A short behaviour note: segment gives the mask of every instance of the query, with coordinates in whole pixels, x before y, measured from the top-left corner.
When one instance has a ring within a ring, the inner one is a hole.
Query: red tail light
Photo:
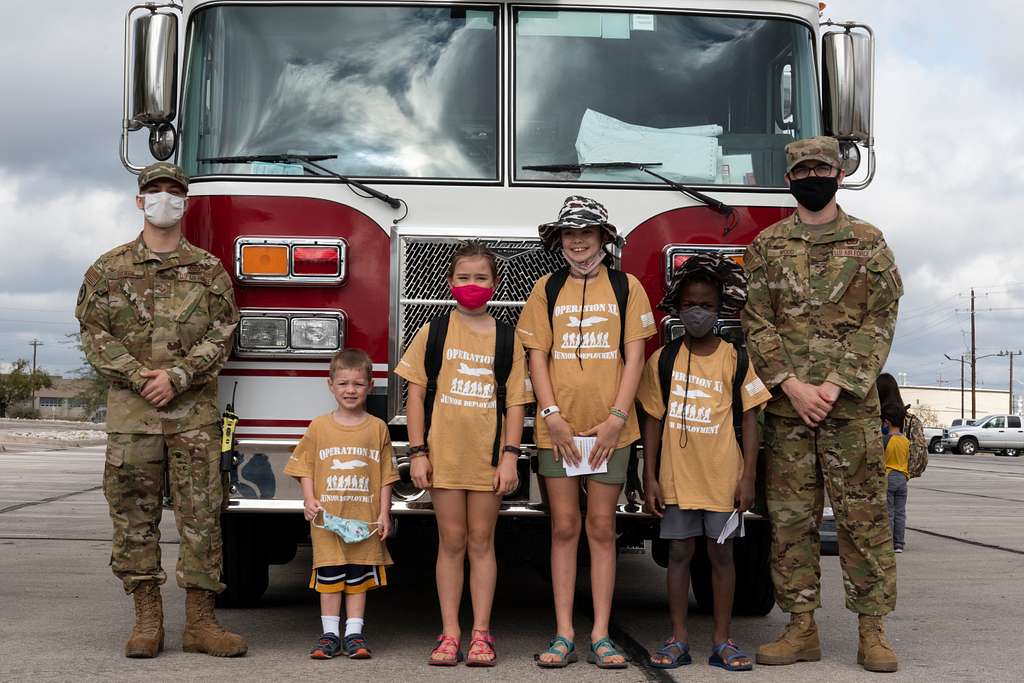
[[[335,246],[295,246],[292,251],[293,265],[293,274],[297,276],[336,276],[340,274],[340,249]]]

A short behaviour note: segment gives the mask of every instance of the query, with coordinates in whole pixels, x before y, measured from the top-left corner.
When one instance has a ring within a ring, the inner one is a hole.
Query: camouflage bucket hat
[[[839,145],[836,138],[822,136],[797,140],[785,146],[786,160],[786,172],[788,173],[799,163],[810,160],[817,160],[828,164],[836,168],[841,168],[841,163]]]
[[[575,195],[566,198],[556,221],[543,224],[537,228],[542,242],[547,249],[556,251],[558,247],[558,238],[562,228],[576,229],[587,227],[598,227],[604,230],[608,242],[619,242],[619,237],[616,227],[608,222],[608,214],[606,209],[600,202],[583,196]]]
[[[684,280],[698,273],[706,274],[721,285],[721,296],[719,312],[719,318],[736,318],[746,303],[747,295],[747,278],[741,266],[730,258],[719,253],[692,254],[673,274],[672,281],[663,298],[657,308],[672,314],[677,313],[676,305]]]
[[[183,169],[177,165],[166,162],[156,162],[144,168],[140,173],[138,177],[138,186],[140,190],[152,182],[159,179],[166,179],[180,184],[187,192],[189,180]]]

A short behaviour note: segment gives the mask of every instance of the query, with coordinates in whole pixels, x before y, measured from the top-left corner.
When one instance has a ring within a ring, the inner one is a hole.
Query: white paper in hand
[[[738,527],[739,530],[738,536],[742,538],[745,534],[744,521],[744,515],[737,510],[734,510],[726,522],[721,533],[717,539],[717,544],[723,544]]]
[[[607,472],[608,464],[607,459],[596,469],[591,468],[589,461],[590,454],[596,443],[596,437],[585,437],[575,436],[574,441],[575,445],[581,456],[581,462],[575,467],[566,462],[562,463],[568,477],[603,473]]]

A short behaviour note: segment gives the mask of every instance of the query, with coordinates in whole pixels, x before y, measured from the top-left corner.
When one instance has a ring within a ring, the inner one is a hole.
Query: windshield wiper
[[[334,177],[343,183],[366,193],[370,196],[386,203],[393,209],[398,209],[402,206],[403,200],[395,198],[357,181],[337,173],[315,162],[332,159],[336,159],[338,155],[330,154],[311,155],[303,154],[266,154],[264,155],[243,155],[199,158],[198,162],[219,163],[225,164],[258,162],[273,163],[298,163],[309,169],[314,169],[320,172],[318,175]]]
[[[558,164],[523,166],[523,170],[528,170],[553,173],[560,172],[581,172],[585,169],[635,169],[646,173],[660,180],[680,192],[712,208],[724,216],[732,215],[734,209],[728,205],[703,193],[676,182],[649,169],[653,166],[662,166],[661,162],[642,163],[638,162],[595,162],[597,163]]]

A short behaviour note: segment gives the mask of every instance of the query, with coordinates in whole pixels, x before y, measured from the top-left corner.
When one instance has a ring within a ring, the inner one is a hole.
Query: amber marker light
[[[248,276],[289,276],[288,248],[286,245],[244,245],[241,250],[241,274]]]

